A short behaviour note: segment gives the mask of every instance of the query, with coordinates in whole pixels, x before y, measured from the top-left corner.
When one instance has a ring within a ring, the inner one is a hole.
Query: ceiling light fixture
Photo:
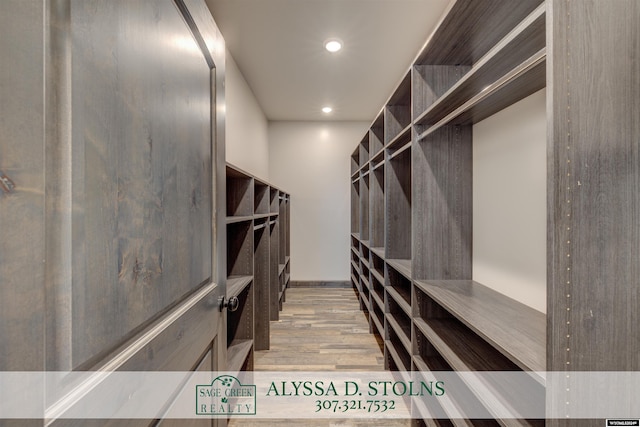
[[[342,49],[343,45],[342,41],[336,38],[332,38],[325,41],[324,46],[326,50],[332,53],[334,53]]]
[[[332,112],[332,108],[327,106],[326,106],[322,108],[322,112],[326,114],[328,114]]]

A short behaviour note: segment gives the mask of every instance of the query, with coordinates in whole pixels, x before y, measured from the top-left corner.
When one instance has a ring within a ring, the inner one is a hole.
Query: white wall
[[[268,159],[269,155],[268,132],[268,122],[252,91],[246,82],[233,58],[227,50],[225,98],[226,96],[226,161],[264,180],[269,181],[269,170]]]
[[[350,209],[350,155],[363,137],[370,123],[362,122],[269,122],[269,141],[270,147],[269,160],[270,182],[291,194],[291,279],[298,281],[349,281]]]
[[[542,90],[475,125],[473,131],[473,276],[474,280],[493,288],[542,312],[546,312],[546,129],[545,90]]]

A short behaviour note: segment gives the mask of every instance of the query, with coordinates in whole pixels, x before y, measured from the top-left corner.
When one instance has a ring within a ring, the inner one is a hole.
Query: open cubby
[[[413,150],[414,185],[415,207],[412,218],[421,227],[416,227],[413,233],[414,238],[413,242],[415,259],[422,260],[414,266],[413,277],[420,279],[471,279],[472,230],[472,126],[447,126],[441,128],[423,140],[415,144]]]
[[[385,187],[386,207],[385,218],[386,226],[385,259],[411,259],[411,210],[412,196],[411,173],[411,149],[407,149],[386,163],[385,172]]]
[[[232,167],[227,166],[226,170],[227,176],[226,186],[227,206],[227,217],[244,217],[253,215],[253,206],[254,202],[253,189],[253,178]]]
[[[411,280],[407,278],[404,274],[402,274],[395,268],[387,262],[386,281],[387,287],[387,291],[391,293],[395,300],[400,304],[402,304],[406,311],[410,314],[411,300]],[[405,308],[409,307],[409,309]]]
[[[387,300],[387,311],[386,309],[388,323],[395,329],[397,335],[398,335],[405,347],[407,352],[411,352],[411,315],[406,313],[403,307],[396,302],[395,298],[389,297]]]
[[[370,157],[369,150],[370,146],[369,141],[369,134],[367,133],[360,142],[359,147],[359,167],[361,168],[367,165],[369,161],[369,155]]]
[[[398,335],[393,327],[389,327],[389,319],[387,319],[387,334],[386,347],[397,369],[391,369],[389,370],[404,371],[411,371],[411,356],[401,339]]]
[[[360,255],[359,257],[359,252],[356,245],[356,247],[351,246],[351,261],[358,264],[359,266]]]
[[[363,310],[370,311],[370,292],[368,283],[365,278],[361,274],[360,281],[360,295],[361,307]]]
[[[358,271],[352,264],[351,271],[351,276],[353,283],[355,289],[358,295],[361,291],[361,289],[360,276]]]
[[[269,212],[272,214],[278,214],[278,202],[279,190],[273,187],[270,187],[269,192]]]
[[[369,182],[370,174],[366,174],[361,176],[360,183],[360,189],[359,193],[360,197],[360,220],[359,229],[360,237],[361,241],[369,241]]]
[[[471,69],[471,66],[465,65],[443,65],[419,64],[413,66],[412,74],[413,86],[413,110],[416,117],[421,115],[438,100],[457,82]]]
[[[359,154],[360,152],[359,145],[352,154],[351,157],[351,173],[352,177],[357,175],[357,171],[359,170],[360,166],[360,158]]]
[[[375,120],[372,125],[369,131],[370,150],[372,159],[378,155],[383,153],[383,148],[385,144],[385,134],[384,115],[383,111]]]
[[[378,281],[382,284],[386,283],[385,282],[384,264],[384,260],[376,254],[371,251],[371,270],[372,276],[376,277]]]
[[[392,141],[404,130],[408,128],[411,122],[411,73],[407,73],[388,102],[384,110],[384,140],[385,146]]]
[[[384,309],[384,287],[383,282],[380,282],[377,277],[372,275],[371,280],[371,285],[372,295],[376,302],[378,306],[382,309]]]
[[[253,276],[253,221],[244,221],[246,222],[232,223],[227,225],[227,277],[244,276]]]
[[[367,287],[369,287],[369,281],[370,271],[368,265],[365,264],[361,262],[361,277],[363,281],[367,284]]]
[[[363,243],[362,245],[361,243],[361,249],[360,253],[361,259],[362,264],[367,266],[369,269],[370,263],[370,251],[368,247]]]
[[[384,233],[385,211],[384,193],[385,179],[385,169],[383,164],[382,166],[370,172],[369,185],[370,194],[369,199],[369,222],[370,230],[369,235],[370,247],[384,247]]]
[[[384,312],[383,308],[377,303],[375,299],[372,298],[372,303],[370,309],[371,318],[373,322],[374,332],[383,337],[385,336],[384,327],[385,319]]]
[[[360,233],[360,180],[359,178],[351,182],[351,233],[357,234],[359,237]]]
[[[270,213],[270,192],[268,184],[255,180],[254,183],[254,214],[266,214]]]

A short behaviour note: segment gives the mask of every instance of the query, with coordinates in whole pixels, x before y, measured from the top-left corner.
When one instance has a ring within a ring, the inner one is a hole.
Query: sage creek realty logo
[[[243,385],[236,377],[228,375],[221,375],[214,379],[211,385],[196,385],[196,415],[256,415],[256,385]]]

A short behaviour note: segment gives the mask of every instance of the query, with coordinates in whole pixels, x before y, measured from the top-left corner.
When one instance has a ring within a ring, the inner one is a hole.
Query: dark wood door
[[[66,0],[38,1],[10,0],[3,4],[0,72],[3,83],[1,90],[0,204],[0,370],[110,370],[216,370],[224,360],[225,337],[218,338],[220,319],[220,243],[216,207],[220,200],[218,164],[224,161],[221,119],[215,108],[220,102],[224,52],[215,51],[222,40],[202,0]]]

